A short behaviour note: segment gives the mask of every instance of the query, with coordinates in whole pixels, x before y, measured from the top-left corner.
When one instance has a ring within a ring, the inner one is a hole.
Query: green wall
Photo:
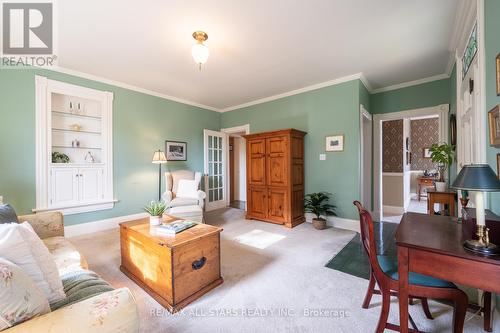
[[[44,70],[23,70],[0,70],[0,154],[0,195],[4,195],[4,201],[12,204],[20,214],[29,213],[35,206],[35,73],[49,78],[100,90],[114,92],[113,113],[114,182],[114,195],[119,201],[112,210],[65,216],[65,225],[70,225],[141,212],[144,205],[149,201],[157,197],[158,167],[151,163],[153,151],[159,148],[164,149],[164,140],[169,139],[188,142],[188,162],[168,162],[167,167],[171,169],[186,168],[203,171],[203,128],[216,130],[220,129],[220,114],[218,113],[117,87],[60,73]]]
[[[486,82],[486,112],[487,112],[500,103],[500,96],[497,96],[496,89],[496,57],[500,52],[500,39],[499,35],[500,29],[500,1],[496,0],[485,0],[485,40]],[[489,130],[488,128],[487,139],[487,161],[494,171],[497,172],[497,154],[500,154],[500,149],[489,146]],[[490,194],[490,207],[496,214],[500,214],[500,192]],[[500,298],[498,304],[500,305]]]
[[[232,111],[223,113],[221,119],[221,124],[223,128],[249,124],[251,133],[289,128],[294,128],[308,132],[305,138],[305,179],[306,193],[322,191],[327,191],[333,194],[333,201],[338,207],[337,212],[340,217],[353,219],[357,217],[352,201],[359,198],[359,126],[360,80],[355,80],[339,84]],[[326,161],[319,161],[319,154],[325,153],[325,136],[334,134],[345,134],[345,148],[344,152],[326,153],[327,157]]]
[[[396,112],[420,108],[436,106],[442,104],[450,104],[450,79],[443,79],[435,81],[389,91],[377,93],[371,95],[371,112],[375,114],[388,113]]]

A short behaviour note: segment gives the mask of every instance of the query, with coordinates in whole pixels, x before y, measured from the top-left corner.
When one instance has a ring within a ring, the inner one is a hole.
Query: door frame
[[[359,126],[360,128],[360,146],[359,169],[360,181],[359,185],[360,197],[361,202],[364,204],[365,195],[364,194],[364,186],[366,181],[370,181],[370,183],[373,183],[373,173],[369,180],[364,179],[364,169],[363,163],[365,150],[364,143],[364,134],[363,130],[364,126],[364,120],[367,118],[371,125],[371,131],[372,143],[373,141],[373,116],[366,109],[363,104],[360,104],[360,108],[359,112],[360,114],[359,118],[360,122]],[[372,199],[371,201],[369,207],[367,207],[369,211],[372,211]],[[373,160],[373,147],[369,147],[372,156],[371,160]],[[374,167],[370,166],[370,171],[372,171]],[[371,200],[372,198],[371,192],[370,196]]]
[[[410,118],[414,118],[433,115],[439,115],[439,142],[444,142],[448,143],[449,104],[442,104],[432,107],[422,108],[397,112],[382,114],[375,114],[373,118],[373,136],[374,140],[373,155],[373,167],[374,171],[373,176],[374,192],[373,190],[374,210],[374,218],[379,221],[381,221],[383,217],[382,200],[382,151],[382,122],[384,121]]]
[[[224,156],[225,154],[226,161],[229,161],[229,141],[228,139],[230,134],[240,133],[243,132],[246,134],[250,134],[250,124],[246,124],[244,125],[237,126],[226,128],[221,128],[220,132],[225,133],[227,137],[225,147],[225,151]],[[225,163],[225,172],[224,179],[226,184],[229,184],[230,178],[229,180],[230,174],[230,168],[229,163]],[[225,187],[225,192],[226,206],[229,206],[230,202],[230,186]],[[245,210],[247,208],[245,202]]]

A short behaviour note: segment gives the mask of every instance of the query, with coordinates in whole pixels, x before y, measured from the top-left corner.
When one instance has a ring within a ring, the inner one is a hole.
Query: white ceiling
[[[450,59],[449,43],[452,37],[453,25],[459,1],[455,0],[197,0],[153,0],[143,1],[121,0],[64,0],[57,2],[59,66],[66,68],[139,87],[220,110],[274,95],[361,72],[375,89],[445,73]],[[200,72],[189,53],[194,40],[191,35],[194,30],[205,30],[209,36],[210,57]]]

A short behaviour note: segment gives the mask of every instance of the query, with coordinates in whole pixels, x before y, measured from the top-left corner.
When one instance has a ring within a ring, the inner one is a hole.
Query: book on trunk
[[[196,222],[187,220],[180,220],[165,224],[159,225],[157,230],[162,233],[167,234],[174,235],[192,227],[199,223]]]

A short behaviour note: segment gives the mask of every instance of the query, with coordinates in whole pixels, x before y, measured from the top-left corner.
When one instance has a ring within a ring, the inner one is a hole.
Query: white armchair
[[[163,195],[163,199],[167,205],[167,208],[186,206],[199,206],[203,211],[204,204],[204,200],[206,196],[205,192],[200,190],[200,184],[202,176],[201,172],[195,172],[187,170],[178,170],[180,171],[165,172],[166,190]],[[181,188],[179,188],[179,182],[182,180],[186,180],[191,182],[181,182]]]

